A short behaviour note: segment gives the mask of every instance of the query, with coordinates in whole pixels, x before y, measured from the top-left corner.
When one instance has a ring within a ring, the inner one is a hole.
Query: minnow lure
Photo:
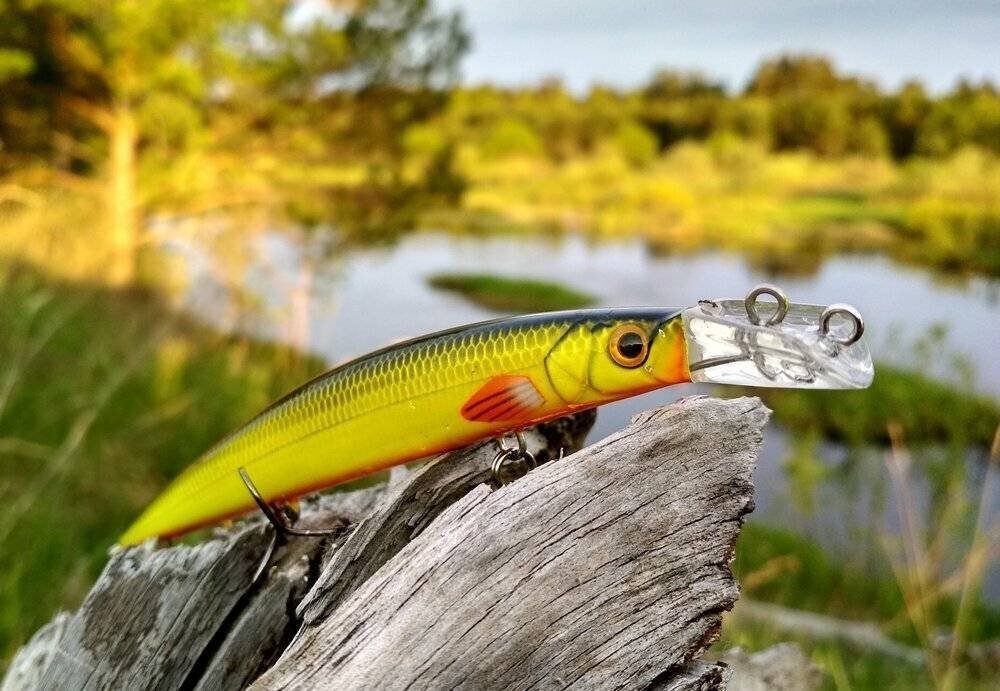
[[[478,440],[496,438],[546,420],[668,386],[689,381],[794,388],[865,388],[875,374],[867,346],[860,340],[864,322],[851,306],[790,304],[778,289],[760,285],[743,300],[704,301],[688,309],[629,308],[558,312],[490,321],[448,330],[387,347],[333,369],[286,395],[208,451],[161,494],[119,540],[131,545],[152,537],[171,537],[248,512],[255,506],[239,471],[252,476],[265,502],[281,502],[412,460],[459,448]],[[757,301],[762,293],[774,296],[778,302]]]

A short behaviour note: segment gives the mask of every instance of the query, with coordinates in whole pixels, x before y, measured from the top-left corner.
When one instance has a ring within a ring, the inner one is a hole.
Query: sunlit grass
[[[962,543],[968,548],[955,567],[958,574],[969,573],[970,581],[949,579],[944,564],[928,561],[941,555],[930,551],[917,568],[924,577],[924,589],[933,595],[920,598],[910,577],[895,578],[898,568],[894,557],[884,552],[869,555],[865,565],[833,557],[809,539],[784,530],[752,522],[742,528],[733,569],[741,585],[741,598],[746,604],[727,617],[718,652],[736,644],[755,651],[783,641],[799,641],[836,688],[933,689],[948,684],[953,688],[989,689],[994,671],[989,660],[972,651],[990,647],[1000,636],[1000,612],[985,605],[974,588],[982,574],[983,561],[975,537],[971,542],[950,532],[946,539],[952,547]],[[753,603],[771,603],[794,618],[809,621],[809,626],[795,624]],[[885,650],[871,642],[870,637],[879,638]],[[961,588],[963,582],[971,582],[971,592]],[[950,634],[956,642],[953,647],[947,642]],[[886,533],[884,540],[897,540]],[[940,541],[941,531],[934,531]]]
[[[105,208],[97,186],[92,182],[65,175],[55,175],[48,171],[26,172],[0,183],[0,257],[42,266],[50,275],[74,279],[99,277],[106,266],[111,253],[105,225]]]
[[[282,348],[233,337],[224,337],[175,314],[150,294],[112,292],[92,284],[55,281],[33,269],[2,264],[0,268],[0,408],[0,502],[6,508],[0,528],[0,659],[5,659],[59,608],[76,606],[105,562],[106,549],[165,484],[209,446],[270,402],[320,369],[320,363]]]
[[[984,621],[994,623],[998,617],[980,611],[980,591],[988,566],[992,560],[998,533],[991,507],[997,464],[1000,459],[1000,425],[995,431],[987,469],[979,491],[968,498],[963,492],[951,492],[935,500],[930,517],[925,516],[916,497],[913,460],[900,427],[894,424],[889,426],[893,446],[886,458],[886,467],[894,486],[901,529],[900,536],[883,536],[897,584],[903,594],[905,618],[913,628],[924,651],[927,668],[936,686],[945,690],[966,686],[967,649],[983,630]],[[987,656],[986,665],[992,664]]]
[[[801,432],[815,432],[829,438],[853,444],[889,444],[889,424],[896,424],[911,444],[937,443],[963,446],[974,445],[985,449],[991,443],[996,426],[1000,421],[1000,404],[990,398],[929,377],[915,371],[878,363],[874,382],[869,389],[850,391],[814,391],[799,389],[769,389],[755,390],[774,412],[775,420],[788,428]]]
[[[488,274],[442,274],[430,276],[428,283],[432,288],[459,294],[475,304],[499,312],[535,312],[581,308],[593,304],[595,297],[553,282],[508,277]]]
[[[1000,179],[1000,160],[972,148],[943,161],[916,161],[904,166],[875,158],[822,159],[805,153],[767,153],[753,145],[736,140],[725,145],[680,143],[648,165],[637,169],[613,151],[605,150],[559,163],[522,155],[498,160],[484,159],[471,149],[458,159],[469,184],[462,205],[471,219],[478,214],[506,218],[525,227],[551,226],[583,231],[599,237],[640,236],[665,249],[681,251],[709,247],[773,257],[773,263],[793,268],[797,257],[804,266],[816,265],[816,257],[843,251],[877,251],[948,270],[1000,273],[1000,197],[991,182]]]

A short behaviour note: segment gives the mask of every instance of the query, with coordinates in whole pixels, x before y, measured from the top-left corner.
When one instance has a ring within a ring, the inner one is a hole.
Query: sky
[[[572,90],[583,91],[596,82],[625,87],[644,83],[657,67],[694,68],[725,82],[730,88],[741,89],[762,57],[790,51],[820,53],[831,57],[842,70],[875,79],[883,87],[893,88],[915,76],[936,92],[950,88],[959,77],[988,78],[1000,84],[1000,0],[887,0],[880,2],[869,0],[744,0],[437,0],[439,8],[460,8],[473,37],[473,47],[462,63],[463,82],[472,83],[487,81],[510,85],[534,83],[544,78],[558,75]]]

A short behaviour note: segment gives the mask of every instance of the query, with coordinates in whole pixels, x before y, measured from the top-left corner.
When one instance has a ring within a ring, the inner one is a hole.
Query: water
[[[669,257],[655,256],[639,241],[593,244],[573,236],[558,238],[470,237],[428,233],[411,235],[392,247],[355,250],[317,265],[313,279],[315,288],[309,302],[309,349],[334,361],[362,353],[388,342],[497,315],[453,295],[428,288],[426,278],[439,271],[486,272],[553,280],[597,296],[603,306],[688,306],[705,297],[742,297],[751,286],[763,281],[777,281],[794,302],[847,302],[859,308],[867,321],[866,335],[879,361],[907,360],[896,344],[911,342],[936,324],[948,326],[948,351],[966,355],[976,368],[978,389],[987,394],[1000,397],[1000,281],[974,277],[961,283],[940,281],[924,270],[902,266],[877,256],[847,256],[832,258],[813,277],[774,277],[753,269],[739,256],[713,253]],[[257,239],[257,256],[270,258],[249,266],[247,284],[265,299],[265,316],[252,327],[258,334],[287,341],[288,298],[300,280],[302,261],[311,251],[276,233]],[[199,289],[189,294],[189,307],[210,317],[222,307]]]
[[[921,269],[902,266],[877,256],[841,256],[827,260],[815,275],[777,278],[763,274],[736,255],[713,253],[679,256],[657,256],[638,241],[592,244],[579,237],[469,237],[427,232],[409,235],[393,246],[359,249],[324,257],[322,241],[294,242],[295,235],[275,232],[254,238],[248,262],[233,279],[258,299],[251,310],[233,311],[232,291],[223,288],[211,257],[195,247],[180,248],[194,268],[184,307],[208,322],[306,348],[334,364],[398,340],[496,316],[456,295],[429,289],[426,278],[438,272],[485,272],[552,280],[594,295],[602,306],[689,306],[703,298],[739,298],[760,281],[777,282],[794,302],[848,302],[859,308],[866,320],[868,338],[876,360],[912,364],[908,348],[903,347],[936,326],[947,326],[947,358],[942,353],[939,375],[949,371],[952,353],[960,354],[974,365],[979,392],[1000,398],[1000,365],[995,357],[1000,339],[1000,281],[978,278],[948,283]],[[800,489],[793,485],[784,467],[793,440],[773,423],[768,430],[756,475],[757,505],[754,520],[794,528],[842,554],[878,547],[858,545],[857,536],[877,525],[891,531],[899,530],[897,504],[886,480],[884,450],[864,450],[848,487],[833,480],[818,487],[812,509],[800,505]],[[598,439],[624,427],[636,412],[706,390],[693,384],[673,387],[601,408],[592,437]],[[847,450],[834,444],[822,444],[817,453],[831,469],[843,468]],[[985,589],[993,601],[1000,601],[1000,568],[991,570]],[[984,464],[972,463],[971,491],[986,482]],[[1000,504],[1000,479],[990,477],[988,499],[994,507]],[[918,479],[917,500],[925,502],[927,493]]]

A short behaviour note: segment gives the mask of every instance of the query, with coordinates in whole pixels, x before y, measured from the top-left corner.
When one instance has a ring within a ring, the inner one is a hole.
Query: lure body
[[[244,466],[267,501],[286,500],[419,458],[454,449],[556,417],[690,379],[681,311],[660,309],[617,309],[561,312],[485,322],[435,334],[386,348],[338,367],[288,394],[214,447],[179,476],[120,539],[121,544],[134,544],[149,538],[175,536],[250,511],[255,506],[237,471]]]

